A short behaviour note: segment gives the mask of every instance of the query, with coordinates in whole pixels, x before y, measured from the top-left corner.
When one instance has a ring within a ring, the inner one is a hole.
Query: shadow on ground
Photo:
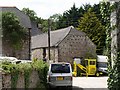
[[[83,90],[85,89],[78,87],[75,86],[71,87],[53,87],[50,89],[47,90]]]
[[[66,87],[56,87],[55,89],[55,87],[47,90],[109,90],[106,88],[83,88],[75,86],[71,87],[73,88],[68,87],[70,88]]]

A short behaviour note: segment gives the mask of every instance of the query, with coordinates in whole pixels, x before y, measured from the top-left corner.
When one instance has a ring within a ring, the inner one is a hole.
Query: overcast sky
[[[73,5],[75,2],[76,7],[80,7],[82,5],[87,3],[88,5],[88,3],[92,5],[94,4],[98,4],[100,0],[0,0],[0,6],[15,6],[21,10],[22,10],[23,7],[28,8],[35,11],[38,17],[40,17],[46,19],[50,17],[52,15],[58,13],[62,14],[63,12],[70,9]]]

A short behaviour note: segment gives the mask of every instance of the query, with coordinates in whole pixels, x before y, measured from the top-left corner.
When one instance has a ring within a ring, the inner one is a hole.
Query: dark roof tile
[[[71,26],[66,28],[65,28],[53,31],[50,32],[50,37],[51,41],[50,39],[50,44],[51,48],[53,46],[58,46],[59,43],[67,36],[71,29],[71,28],[75,28]],[[48,35],[49,34],[45,33],[40,35],[34,36],[31,38],[32,42],[32,49],[44,47],[48,47]]]
[[[4,12],[10,12],[15,13],[15,15],[19,18],[21,25],[27,28],[31,28],[31,22],[28,16],[18,9],[19,8],[13,7],[0,7],[0,13],[1,11]]]

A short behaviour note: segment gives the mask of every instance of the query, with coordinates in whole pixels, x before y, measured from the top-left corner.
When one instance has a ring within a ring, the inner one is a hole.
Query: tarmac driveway
[[[74,77],[73,80],[73,90],[108,90],[107,87],[107,81],[108,77],[106,76],[102,77],[104,76],[100,77]]]

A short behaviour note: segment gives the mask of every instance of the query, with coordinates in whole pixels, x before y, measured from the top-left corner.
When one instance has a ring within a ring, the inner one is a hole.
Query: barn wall
[[[11,57],[15,57],[22,60],[26,60],[24,59],[29,60],[30,58],[29,54],[30,56],[30,50],[29,52],[30,46],[29,44],[31,44],[31,42],[29,42],[31,38],[31,36],[29,39],[29,29],[27,32],[28,36],[26,36],[26,40],[23,45],[23,47],[18,50],[15,49],[11,47],[9,43],[5,40],[2,40],[2,55],[5,56]]]
[[[80,57],[87,58],[89,57],[94,58],[96,55],[96,47],[90,40],[86,35],[85,37],[85,33],[83,33],[74,29],[72,30],[71,30],[69,34],[67,36],[59,45],[59,61],[71,62],[69,63],[73,64],[73,58],[76,57]]]
[[[39,59],[43,59],[43,48],[38,48],[40,49],[36,49],[32,50],[32,59],[36,58]],[[50,48],[50,52],[51,60],[55,61],[53,62],[58,62],[58,48]],[[48,61],[48,48],[46,48],[46,58]]]

